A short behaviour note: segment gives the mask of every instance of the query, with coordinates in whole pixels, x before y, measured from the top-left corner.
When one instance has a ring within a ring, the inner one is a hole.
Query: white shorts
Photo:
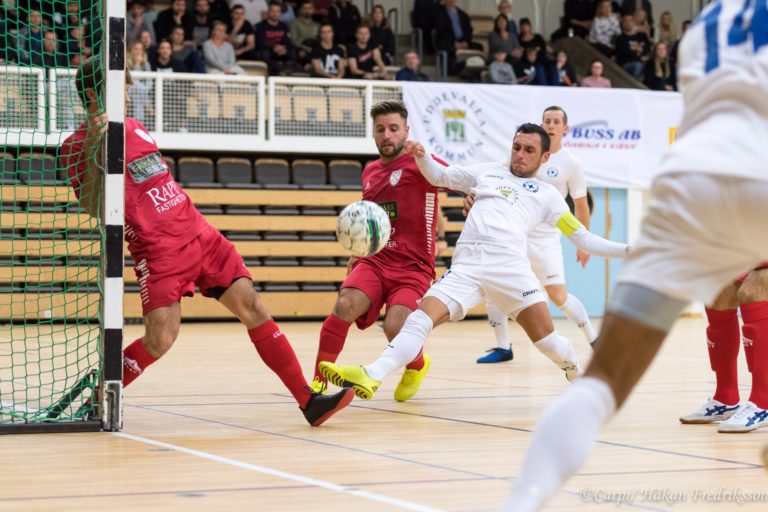
[[[543,286],[556,285],[565,285],[565,275],[563,253],[561,242],[561,234],[558,230],[552,237],[528,239],[528,256],[533,271]]]
[[[768,261],[768,182],[728,176],[683,172],[658,176],[653,182],[650,205],[642,225],[641,234],[636,244],[632,244],[630,255],[619,278],[620,282],[636,283],[670,297],[689,301],[696,300],[710,304],[727,284],[764,261]]]
[[[491,301],[507,316],[514,318],[523,310],[546,299],[525,255],[510,253],[510,250],[502,247],[476,244],[458,244],[453,255],[451,268],[430,289],[425,296],[434,296],[447,304],[452,301],[458,304],[458,308],[450,308],[452,321],[458,321],[465,317],[468,311],[484,299]]]

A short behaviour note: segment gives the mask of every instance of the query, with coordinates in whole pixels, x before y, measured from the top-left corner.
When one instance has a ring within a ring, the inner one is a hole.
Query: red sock
[[[749,400],[762,409],[768,409],[768,302],[756,302],[741,306],[742,317],[744,324],[742,329],[744,346],[747,356],[748,366],[752,375],[752,387]]]
[[[713,398],[725,404],[732,405],[739,403],[737,360],[739,349],[739,323],[736,309],[732,309],[721,311],[706,308],[706,313],[709,323],[706,331],[709,356],[712,370],[716,373],[716,390]]]
[[[314,372],[314,377],[324,382],[326,381],[319,371],[319,363],[322,361],[335,362],[343,348],[351,323],[340,319],[331,313],[323,323],[320,334],[318,352]]]
[[[287,339],[272,319],[248,331],[249,336],[261,358],[274,373],[275,372],[294,397],[301,408],[305,407],[313,393],[308,386],[294,351]]]
[[[416,370],[421,370],[425,363],[423,356],[423,348],[414,359],[408,364],[406,366],[407,369]]]
[[[123,350],[123,378],[122,382],[124,387],[126,387],[143,373],[145,369],[158,359],[148,353],[143,342],[143,338],[139,338]]]

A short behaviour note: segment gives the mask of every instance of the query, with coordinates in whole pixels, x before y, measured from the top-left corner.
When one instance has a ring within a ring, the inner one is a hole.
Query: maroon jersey
[[[160,257],[174,252],[196,238],[207,223],[171,175],[154,141],[143,126],[136,119],[126,118],[125,127],[125,236],[129,250],[136,261],[144,257]],[[85,168],[83,156],[83,143],[87,130],[87,124],[83,123],[60,147],[61,165],[66,167],[75,192],[79,195],[81,178]]]
[[[438,212],[437,188],[429,183],[420,172],[413,157],[409,154],[405,154],[385,165],[378,160],[367,165],[362,174],[363,199],[377,203],[388,212],[392,228],[390,238],[385,248],[370,258],[385,266],[402,268],[415,267],[428,272],[434,277],[435,257],[436,216]]]

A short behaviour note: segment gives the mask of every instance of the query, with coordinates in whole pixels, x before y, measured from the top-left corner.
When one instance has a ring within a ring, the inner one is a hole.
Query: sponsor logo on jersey
[[[395,186],[399,182],[402,175],[402,169],[397,169],[392,172],[389,179],[391,186]]]
[[[481,148],[487,139],[485,128],[487,124],[486,115],[479,103],[473,98],[460,89],[448,89],[430,98],[419,114],[421,127],[425,130],[427,142],[434,154],[447,161],[456,164],[468,163],[478,156]]]
[[[155,152],[135,160],[127,164],[127,167],[133,180],[137,183],[141,183],[156,175],[166,171],[167,167],[159,152]]]
[[[390,219],[390,220],[394,220],[398,218],[398,210],[397,201],[388,201],[384,202],[378,203],[387,213]]]
[[[166,212],[178,205],[183,203],[187,198],[175,182],[171,179],[162,186],[152,188],[145,192],[150,197],[157,212],[161,214]]]
[[[547,176],[554,178],[558,176],[559,175],[559,171],[557,168],[553,167],[549,167],[546,172]]]
[[[532,181],[525,181],[522,186],[525,190],[532,193],[536,193],[538,192],[540,188],[538,184],[537,184]]]
[[[531,295],[538,293],[542,293],[540,289],[532,289],[534,290],[529,290],[522,293],[522,297],[524,298]]]

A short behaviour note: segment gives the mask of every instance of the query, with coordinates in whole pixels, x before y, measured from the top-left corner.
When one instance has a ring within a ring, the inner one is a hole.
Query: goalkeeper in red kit
[[[306,381],[292,347],[271,317],[259,295],[253,288],[250,275],[235,247],[199,213],[183,190],[174,180],[156,144],[143,126],[136,119],[125,118],[125,238],[135,263],[135,271],[140,285],[145,334],[123,350],[123,385],[127,386],[170,349],[178,336],[181,319],[180,298],[193,295],[197,285],[203,295],[217,300],[233,313],[245,326],[249,337],[263,361],[278,376],[294,397],[308,422],[314,426],[320,425],[352,400],[355,392],[346,388],[333,395],[323,395],[313,392]],[[98,60],[88,59],[79,68],[75,79],[78,93],[89,118],[60,146],[61,165],[67,168],[71,183],[81,204],[91,216],[99,217],[99,200],[102,185],[101,142],[107,123],[106,115],[100,111],[100,100],[104,74]],[[126,87],[133,82],[126,70]]]

